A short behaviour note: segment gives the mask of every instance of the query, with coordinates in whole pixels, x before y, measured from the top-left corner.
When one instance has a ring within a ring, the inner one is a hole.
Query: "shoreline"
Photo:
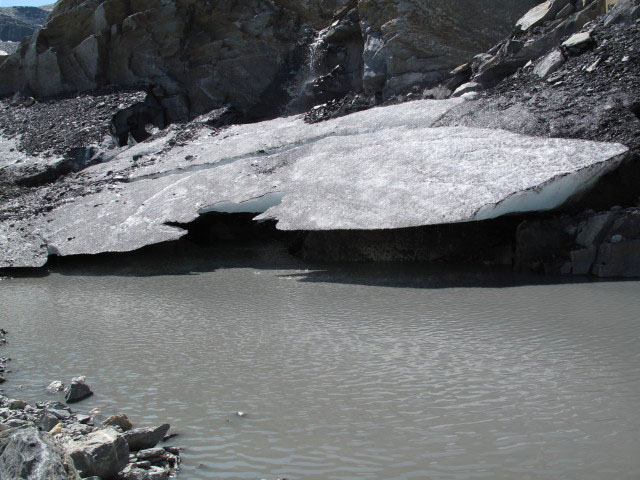
[[[87,399],[93,394],[83,377],[73,379],[70,386],[65,389],[60,381],[53,382],[45,389],[51,394],[65,390],[67,403],[54,400],[44,400],[30,404],[24,400],[7,397],[0,388],[0,478],[45,478],[49,480],[73,480],[81,478],[89,478],[93,480],[168,480],[176,477],[180,469],[180,448],[163,444],[176,434],[166,435],[170,428],[169,424],[152,427],[135,427],[125,414],[115,414],[101,421],[99,408],[92,409],[89,416],[78,412],[67,405]],[[6,374],[11,372],[6,366],[12,359],[0,356],[0,385],[8,381]],[[0,348],[6,344],[9,333],[0,328]]]

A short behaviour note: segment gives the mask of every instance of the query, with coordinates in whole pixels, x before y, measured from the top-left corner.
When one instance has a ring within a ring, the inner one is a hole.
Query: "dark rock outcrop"
[[[628,277],[637,276],[640,272],[640,209],[615,209],[611,211],[598,213],[591,212],[575,217],[566,216],[549,219],[524,222],[517,230],[516,267],[524,271],[533,271],[557,274],[585,275],[590,274],[600,277]]]
[[[328,51],[312,89],[337,96],[347,86],[390,97],[414,86],[436,83],[452,68],[480,48],[488,47],[507,32],[515,19],[535,4],[535,0],[498,0],[489,6],[470,0],[453,3],[446,0],[433,0],[429,2],[366,0],[347,2],[337,0],[250,2],[210,2],[184,0],[168,3],[157,0],[126,2],[122,0],[62,0],[56,4],[46,25],[21,45],[19,52],[0,65],[0,94],[12,93],[27,88],[42,96],[95,88],[109,84],[124,86],[144,85],[158,87],[160,102],[170,116],[179,119],[196,116],[221,105],[232,104],[252,117],[276,114],[289,101],[292,82],[300,81],[296,73],[306,67],[305,46],[299,39],[309,36],[303,33],[329,26],[323,39]],[[334,13],[346,5],[338,14],[338,23],[333,25]]]
[[[69,386],[66,391],[65,400],[68,403],[75,403],[83,400],[93,395],[93,393],[90,388],[85,382],[84,377],[74,378]]]

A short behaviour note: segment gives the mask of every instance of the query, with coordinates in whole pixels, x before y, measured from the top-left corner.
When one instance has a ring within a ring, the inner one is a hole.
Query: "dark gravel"
[[[30,102],[24,97],[18,106],[11,105],[17,103],[14,98],[5,98],[0,100],[0,129],[8,138],[19,137],[18,148],[25,153],[32,155],[46,154],[53,155],[64,155],[73,149],[101,143],[108,135],[110,121],[116,112],[144,100],[146,93],[140,90],[125,90],[113,88],[86,93],[65,95],[36,101],[33,105],[27,106]]]

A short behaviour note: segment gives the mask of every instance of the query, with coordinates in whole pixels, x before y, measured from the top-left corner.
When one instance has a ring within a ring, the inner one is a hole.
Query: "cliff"
[[[153,86],[173,119],[190,118],[225,104],[231,104],[253,116],[274,116],[290,102],[301,72],[307,67],[308,46],[316,36],[315,32],[327,27],[350,11],[356,25],[351,32],[343,25],[332,37],[338,59],[329,68],[339,68],[347,57],[343,43],[347,38],[356,49],[350,53],[350,61],[361,67],[348,69],[358,77],[350,80],[349,87],[388,97],[414,86],[425,86],[441,80],[446,72],[480,49],[488,47],[509,32],[514,21],[534,4],[534,0],[500,0],[488,6],[469,0],[459,2],[398,0],[394,1],[366,0],[346,2],[338,0],[211,2],[198,0],[62,0],[56,4],[46,25],[22,44],[18,52],[0,66],[0,95],[27,89],[39,97],[93,89],[107,85],[133,86],[138,85]]]

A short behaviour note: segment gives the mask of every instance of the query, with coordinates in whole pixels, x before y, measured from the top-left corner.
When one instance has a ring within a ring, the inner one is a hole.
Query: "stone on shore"
[[[117,414],[108,418],[103,421],[103,425],[107,426],[118,427],[124,432],[131,430],[133,426],[131,422],[127,416],[123,414]]]
[[[76,468],[82,477],[86,477],[94,475],[103,478],[112,478],[127,465],[129,458],[129,447],[127,442],[121,434],[112,428],[107,428],[90,433],[78,440],[65,439],[62,447],[73,460]]]
[[[45,409],[43,409],[38,415],[36,422],[36,424],[40,430],[44,431],[49,432],[59,423],[59,419],[54,415],[50,412]]]
[[[140,428],[129,430],[123,434],[128,444],[131,451],[136,451],[148,449],[155,447],[163,438],[170,428],[170,424],[164,424],[154,428]]]
[[[90,388],[85,382],[84,377],[78,377],[73,379],[71,385],[67,389],[65,397],[65,401],[68,403],[75,403],[83,400],[93,395],[93,393]]]
[[[452,97],[459,97],[465,94],[473,92],[477,92],[482,90],[482,85],[478,83],[474,82],[467,82],[456,89],[453,93]]]
[[[48,434],[39,432],[35,427],[11,428],[0,432],[0,479],[13,480],[21,479],[32,480],[74,480],[80,478],[69,460]]]
[[[46,388],[47,392],[54,393],[64,391],[64,384],[60,381],[52,381]]]
[[[148,468],[142,468],[134,467],[130,468],[128,467],[123,471],[121,475],[124,480],[167,480],[169,478],[165,469],[160,467],[152,466]]]
[[[569,4],[569,0],[548,0],[536,6],[530,10],[521,18],[516,23],[516,28],[522,32],[526,32],[532,28],[540,25],[546,21],[553,18],[564,8]]]
[[[593,45],[593,39],[590,32],[581,32],[573,35],[568,39],[560,45],[570,54],[576,55]]]

